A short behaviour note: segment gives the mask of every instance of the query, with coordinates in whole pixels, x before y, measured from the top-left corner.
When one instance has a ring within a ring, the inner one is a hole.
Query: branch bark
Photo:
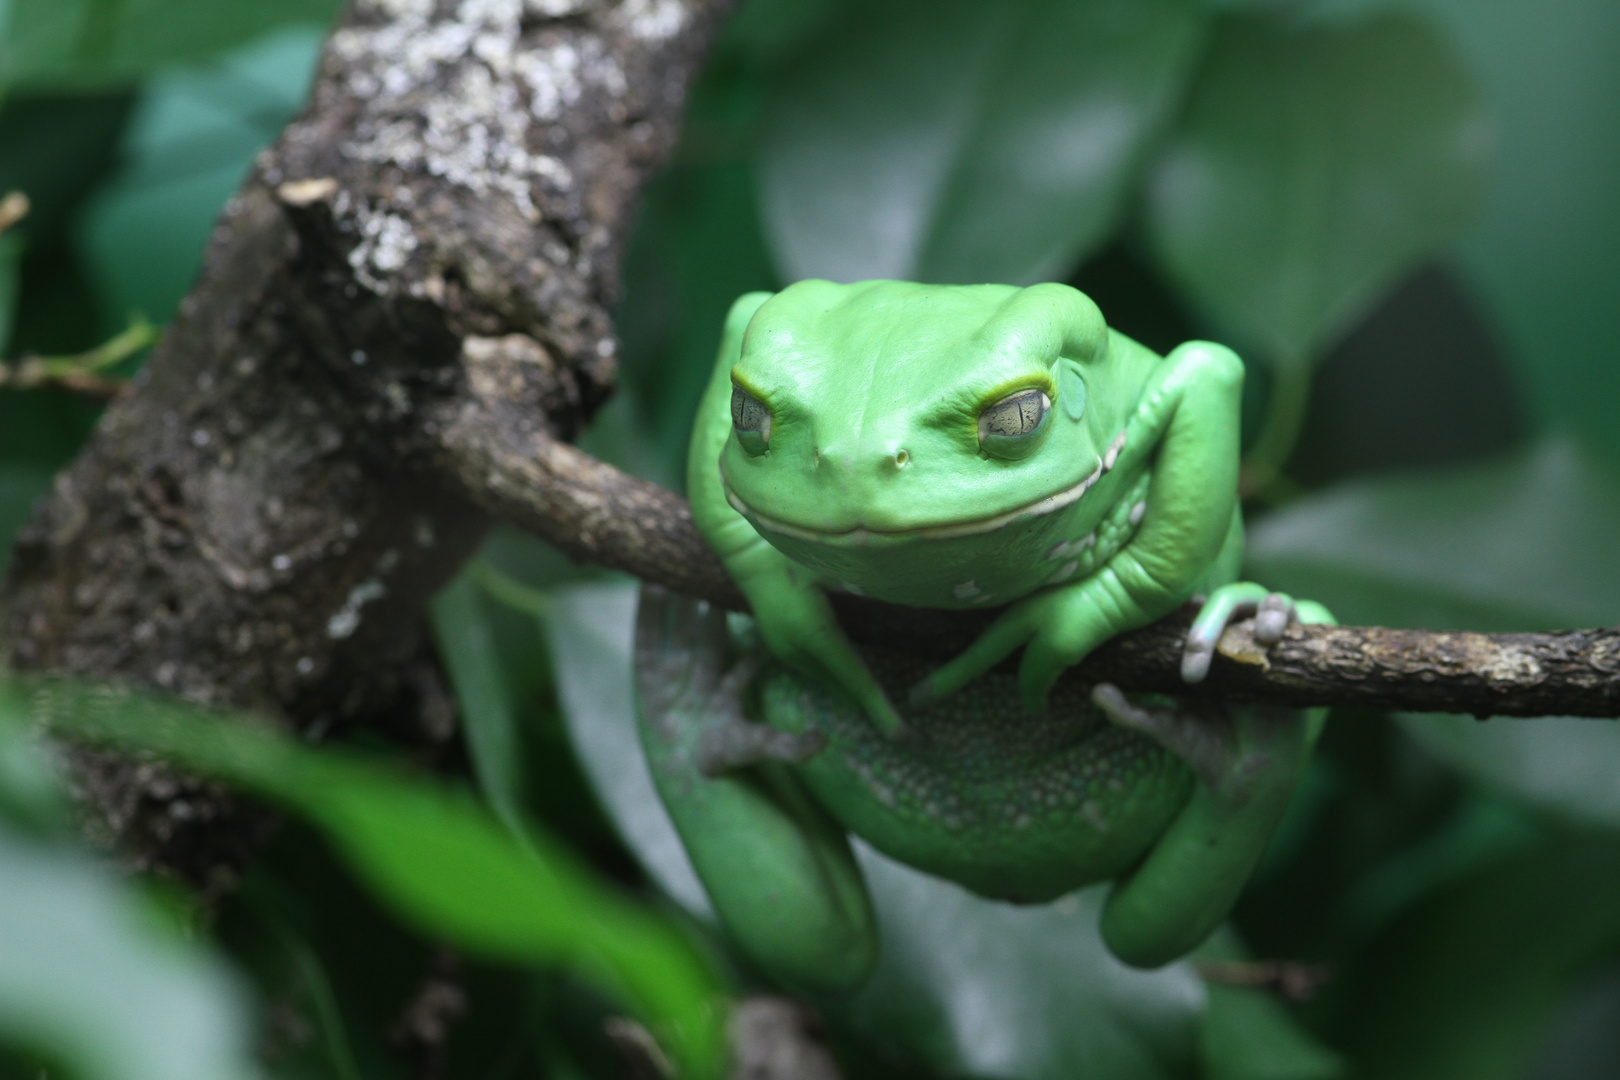
[[[421,633],[425,603],[483,537],[489,521],[469,497],[468,478],[444,474],[436,460],[439,417],[475,421],[492,394],[529,429],[568,439],[613,387],[617,261],[641,184],[674,144],[685,92],[729,0],[355,0],[326,45],[308,108],[263,156],[218,223],[199,279],[133,390],[110,407],[94,437],[22,534],[0,600],[0,637],[11,665],[159,687],[202,703],[253,708],[314,732],[341,723],[413,723],[441,697]],[[155,766],[85,752],[75,770],[94,824],[137,865],[165,867],[209,888],[259,831],[231,798]]]

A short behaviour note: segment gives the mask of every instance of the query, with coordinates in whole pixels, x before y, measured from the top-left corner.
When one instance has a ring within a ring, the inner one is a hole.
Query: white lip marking
[[[749,507],[730,487],[722,477],[728,503],[739,512],[767,530],[798,539],[820,542],[838,539],[857,545],[869,542],[874,538],[949,539],[992,532],[1019,519],[1043,516],[1067,507],[1079,500],[1104,474],[1113,468],[1127,439],[1123,429],[1110,444],[1103,458],[1091,474],[1073,486],[1010,511],[988,518],[972,521],[891,531],[873,530],[860,526],[840,532],[814,530],[782,521]]]
[[[954,597],[958,599],[968,599],[978,594],[980,590],[975,581],[971,580],[955,585],[952,591]]]
[[[1114,466],[1120,453],[1124,448],[1126,441],[1126,432],[1121,430],[1107,449],[1103,459],[1103,468],[1110,471]]]
[[[1069,578],[1078,570],[1079,562],[1075,560],[1065,564],[1055,573],[1049,578],[1050,583],[1059,583],[1065,581]]]

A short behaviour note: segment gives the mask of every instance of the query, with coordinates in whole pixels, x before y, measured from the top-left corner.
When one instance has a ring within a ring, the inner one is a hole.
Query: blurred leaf
[[[982,900],[951,884],[908,869],[858,844],[857,851],[878,911],[884,949],[873,981],[849,1001],[829,1009],[872,1039],[951,1073],[1042,1080],[1084,1075],[1090,1080],[1143,1080],[1184,1075],[1195,1057],[1195,1019],[1204,1001],[1200,982],[1186,963],[1148,972],[1127,968],[1107,954],[1095,929],[1101,890],[1086,891],[1052,905],[1018,906]],[[630,661],[636,586],[617,585],[574,588],[555,594],[550,640],[570,733],[598,792],[631,848],[667,893],[699,918],[712,919],[706,895],[653,788],[635,730]]]
[[[1620,618],[1620,575],[1614,572],[1614,538],[1620,534],[1620,477],[1571,441],[1550,438],[1526,453],[1491,463],[1344,484],[1298,501],[1259,520],[1250,531],[1247,565],[1259,581],[1324,602],[1344,623],[1488,631],[1535,630],[1610,625]]]
[[[1459,248],[1459,260],[1512,347],[1509,352],[1533,390],[1538,413],[1620,461],[1620,425],[1614,424],[1612,403],[1620,399],[1620,368],[1609,357],[1620,331],[1620,201],[1614,197],[1614,178],[1620,174],[1620,68],[1620,5],[1589,0],[1555,0],[1539,3],[1480,3],[1475,0],[1403,0],[1442,24],[1478,76],[1500,133],[1501,150],[1487,209]]]
[[[1300,25],[1281,17],[1232,19],[1217,34],[1181,125],[1171,138],[1147,185],[1146,222],[1150,242],[1173,281],[1223,328],[1275,364],[1310,363],[1415,262],[1455,237],[1480,204],[1492,139],[1471,79],[1429,25],[1409,16],[1381,15],[1353,23]]]
[[[1405,715],[1400,718],[1404,730],[1434,755],[1456,769],[1491,788],[1579,822],[1620,828],[1620,724],[1613,720],[1560,717],[1533,719],[1498,718],[1480,722],[1469,716]]]
[[[207,0],[11,0],[0,12],[4,25],[0,38],[0,84],[87,87],[128,82],[161,64],[199,59],[246,42],[270,30],[292,23],[329,24],[340,8],[339,0],[254,0],[248,3]]]
[[[320,31],[308,26],[279,31],[207,65],[161,71],[147,82],[125,134],[124,154],[129,162],[91,200],[79,225],[78,248],[97,288],[108,329],[121,327],[133,311],[165,323],[195,278],[207,240],[220,210],[241,182],[257,152],[272,141],[303,104],[321,40]]]
[[[626,843],[662,890],[690,913],[710,922],[714,919],[707,895],[657,794],[636,732],[631,656],[637,585],[630,582],[576,587],[555,591],[548,640],[558,681],[558,694],[570,740],[597,796]]]
[[[852,6],[783,78],[763,149],[761,190],[767,228],[783,278],[824,277],[842,281],[879,277],[954,282],[1030,282],[1063,275],[1113,231],[1146,145],[1173,109],[1203,39],[1204,12],[1194,0],[1014,0],[993,4],[956,0],[889,0]]]
[[[463,730],[479,787],[497,818],[520,835],[523,829],[523,755],[516,704],[506,683],[478,584],[470,567],[462,571],[434,600],[431,610],[435,639],[455,694]]]
[[[6,700],[4,688],[0,686],[0,828],[18,827],[35,834],[49,834],[61,828],[69,818],[55,755],[27,727],[17,703]]]
[[[1339,1046],[1350,1056],[1358,1075],[1388,1080],[1516,1080],[1559,1007],[1588,967],[1620,945],[1620,906],[1613,901],[1620,884],[1620,840],[1605,836],[1576,836],[1501,860],[1435,894],[1400,916],[1366,947],[1356,950],[1336,992],[1334,1014]]]
[[[1336,1080],[1347,1073],[1345,1061],[1309,1036],[1295,1021],[1272,990],[1212,983],[1207,983],[1208,1005],[1199,1024],[1199,1041],[1204,1080]],[[1224,927],[1198,950],[1198,958],[1227,962],[1249,960],[1249,955],[1230,929]]]
[[[13,232],[0,236],[0,361],[6,360],[14,322],[16,304],[19,287],[19,267],[23,250],[21,237]]]
[[[1514,854],[1521,853],[1544,842],[1552,830],[1513,801],[1480,789],[1464,789],[1443,819],[1432,830],[1392,852],[1363,874],[1338,898],[1352,932],[1366,936],[1427,895]]]
[[[0,574],[4,573],[9,560],[16,533],[30,520],[35,503],[49,491],[53,475],[47,470],[33,466],[0,463]]]
[[[61,229],[71,211],[115,160],[119,137],[135,97],[131,91],[100,94],[8,94],[0,110],[0,192],[19,190],[29,195],[32,207],[20,231],[33,238]]]
[[[96,1080],[227,1080],[254,1076],[240,989],[216,960],[155,933],[136,893],[114,877],[113,871],[82,854],[27,841],[0,825],[0,1036],[64,1063],[77,1075]]]
[[[600,415],[587,438],[636,474],[679,490],[684,482],[686,449],[698,403],[716,360],[724,317],[737,297],[750,291],[776,289],[752,188],[752,173],[742,163],[729,163],[673,169],[650,184],[626,267],[626,301],[616,319],[622,336],[625,383],[633,398],[621,393]],[[702,122],[699,99],[689,122]]]
[[[423,931],[487,956],[531,964],[561,965],[625,1001],[647,1020],[676,1060],[695,1077],[715,1076],[724,1051],[718,984],[707,966],[672,927],[602,887],[588,869],[531,826],[519,837],[490,817],[468,794],[419,778],[404,776],[339,751],[312,751],[258,723],[203,714],[178,704],[53,683],[39,685],[31,698],[36,717],[79,738],[158,753],[185,768],[233,782],[284,804],[319,825],[343,852],[348,862],[398,913]]]
[[[1205,1002],[1201,982],[1185,962],[1148,972],[1126,967],[1107,953],[1096,927],[1107,886],[1092,887],[1048,905],[1014,905],[985,900],[954,885],[891,861],[862,844],[856,847],[878,914],[883,948],[872,980],[838,1012],[872,1039],[900,1045],[935,1068],[953,1075],[1018,1077],[1022,1080],[1148,1080],[1184,1076],[1196,1058],[1195,1025]]]
[[[30,735],[23,698],[0,682],[0,951],[0,1040],[57,1062],[86,1080],[227,1080],[254,1076],[241,987],[214,958],[160,930],[147,901],[103,863],[81,852],[20,834],[2,812],[27,804],[28,818],[59,813],[50,765]]]

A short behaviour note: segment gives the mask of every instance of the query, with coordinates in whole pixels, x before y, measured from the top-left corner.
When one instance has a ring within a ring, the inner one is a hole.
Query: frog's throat
[[[860,526],[840,531],[818,530],[787,522],[763,513],[744,502],[721,476],[728,503],[759,529],[806,541],[858,545],[877,539],[899,540],[942,540],[993,532],[1016,521],[1048,515],[1074,504],[1105,475],[1114,468],[1125,445],[1126,433],[1122,429],[1109,446],[1091,474],[1072,486],[1014,509],[985,518],[898,530],[875,530]]]

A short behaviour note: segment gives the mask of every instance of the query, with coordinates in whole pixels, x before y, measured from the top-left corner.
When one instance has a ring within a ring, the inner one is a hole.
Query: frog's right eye
[[[1052,407],[1051,399],[1040,389],[1032,388],[1007,396],[984,409],[978,420],[979,445],[986,453],[999,458],[1016,459],[1026,457],[1038,448],[1051,428],[1048,418]]]
[[[765,404],[741,387],[734,386],[731,399],[731,417],[738,441],[746,452],[752,456],[758,456],[767,452],[772,423],[770,411]]]

